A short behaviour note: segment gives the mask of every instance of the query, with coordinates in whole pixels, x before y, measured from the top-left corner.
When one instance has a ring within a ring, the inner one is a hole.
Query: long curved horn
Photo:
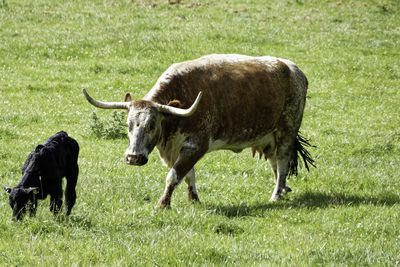
[[[85,89],[82,89],[82,91],[89,103],[96,107],[106,109],[129,109],[130,102],[106,102],[98,101],[89,96],[89,95]]]
[[[190,108],[186,109],[183,109],[170,106],[166,105],[157,104],[156,106],[158,110],[158,111],[173,115],[179,116],[182,117],[186,117],[190,116],[195,112],[202,97],[202,92],[200,91],[196,99]]]

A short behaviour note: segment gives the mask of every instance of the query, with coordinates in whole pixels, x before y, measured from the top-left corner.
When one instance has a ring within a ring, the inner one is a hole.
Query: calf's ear
[[[8,193],[10,193],[12,190],[12,188],[4,186],[3,185],[4,190]]]
[[[43,145],[39,145],[35,148],[35,152],[39,152],[44,146]]]
[[[37,187],[28,187],[30,188],[26,188],[24,191],[28,194],[32,192],[34,194],[38,194],[39,192],[39,188]]]

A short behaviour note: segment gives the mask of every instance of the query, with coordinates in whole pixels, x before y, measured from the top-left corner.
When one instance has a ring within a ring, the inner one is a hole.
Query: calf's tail
[[[305,168],[309,171],[309,165],[316,167],[315,162],[308,150],[307,151],[306,147],[316,147],[309,143],[310,140],[302,136],[299,131],[297,135],[294,146],[294,150],[293,157],[292,161],[290,162],[289,171],[289,176],[296,175],[297,177],[298,173],[298,159],[301,157],[304,163]]]

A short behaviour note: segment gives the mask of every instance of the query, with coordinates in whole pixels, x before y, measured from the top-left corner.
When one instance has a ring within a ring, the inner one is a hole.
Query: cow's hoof
[[[290,187],[286,186],[284,186],[286,187],[282,190],[283,194],[286,194],[293,191],[292,190]]]
[[[195,204],[200,204],[201,203],[199,199],[189,199],[189,203],[192,204],[197,205]]]
[[[163,201],[160,200],[160,202],[159,200],[155,207],[156,210],[161,210],[170,208],[170,203]]]
[[[193,194],[189,193],[188,196],[188,202],[190,203],[194,203],[192,204],[196,203],[200,203],[200,201],[197,194]]]
[[[159,211],[169,209],[171,208],[170,205],[162,205],[158,204],[153,208],[156,210],[161,210]]]
[[[273,195],[270,199],[269,201],[271,202],[275,202],[282,198],[280,195]]]

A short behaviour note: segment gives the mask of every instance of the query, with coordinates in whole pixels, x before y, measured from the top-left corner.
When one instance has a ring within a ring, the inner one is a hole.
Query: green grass
[[[79,142],[81,149],[79,161],[80,173],[77,189],[78,199],[70,217],[54,218],[48,210],[48,199],[40,203],[36,217],[13,223],[7,193],[0,194],[0,265],[80,266],[185,265],[219,265],[364,266],[395,266],[400,264],[400,121],[400,3],[396,0],[334,1],[255,1],[184,0],[173,5],[166,0],[26,1],[0,0],[0,185],[15,186],[19,180],[22,164],[31,150],[59,130],[65,130]],[[236,53],[252,55],[270,55],[291,59],[306,73],[310,83],[307,104],[301,130],[318,148],[310,150],[319,167],[308,173],[303,169],[287,183],[294,191],[278,203],[268,203],[273,187],[272,173],[267,163],[252,158],[249,150],[236,154],[224,151],[208,154],[196,165],[197,181],[201,205],[187,204],[186,185],[182,184],[173,195],[172,209],[159,212],[152,209],[163,190],[167,171],[154,150],[147,165],[140,167],[126,166],[122,159],[128,142],[126,138],[98,138],[91,129],[93,110],[103,123],[112,122],[110,111],[97,110],[86,102],[81,92],[84,86],[95,98],[119,102],[128,91],[136,100],[146,93],[165,69],[172,63],[196,58],[210,53]]]

